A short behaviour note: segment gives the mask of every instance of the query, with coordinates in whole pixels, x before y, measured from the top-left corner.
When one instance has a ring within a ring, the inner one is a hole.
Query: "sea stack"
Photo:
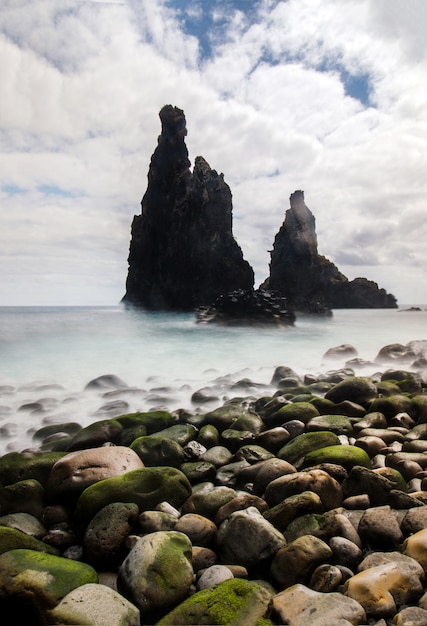
[[[357,278],[351,281],[329,260],[318,254],[318,248],[314,216],[304,202],[304,191],[296,190],[290,197],[290,207],[286,212],[285,219],[275,238],[271,257],[269,277],[263,286],[286,297],[290,305],[296,312],[329,313],[335,308],[397,308],[397,302],[395,297],[379,287],[376,283],[365,278]]]
[[[202,156],[196,157],[192,173],[185,140],[187,133],[185,114],[182,110],[171,105],[165,105],[159,113],[162,129],[157,146],[152,156],[148,174],[148,185],[141,204],[142,208],[141,214],[134,216],[131,232],[131,240],[128,260],[129,266],[125,295],[122,300],[125,304],[154,310],[191,311],[210,304],[223,294],[236,290],[252,290],[254,282],[254,273],[233,236],[232,229],[232,196],[229,186],[225,183],[223,175],[212,169]]]

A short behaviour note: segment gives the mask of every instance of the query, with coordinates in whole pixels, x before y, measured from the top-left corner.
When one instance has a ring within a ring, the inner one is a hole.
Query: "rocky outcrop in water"
[[[289,309],[286,299],[282,296],[263,290],[237,290],[220,296],[211,306],[200,308],[197,312],[197,321],[203,323],[215,323],[231,325],[251,324],[285,326],[292,326],[296,319],[293,311]]]
[[[379,288],[376,283],[365,278],[357,278],[351,281],[339,271],[335,265],[323,256],[319,255],[315,227],[315,219],[311,211],[305,204],[303,191],[295,191],[290,197],[290,209],[287,210],[285,220],[276,236],[271,254],[270,275],[264,286],[285,296],[295,311],[306,312],[324,313],[336,308],[397,308],[396,297]]]
[[[200,306],[211,304],[222,294],[238,289],[249,290],[253,288],[254,274],[232,234],[232,194],[222,175],[217,173],[201,156],[196,157],[192,173],[185,140],[187,132],[184,111],[167,104],[160,111],[162,130],[157,146],[152,156],[148,176],[148,186],[142,201],[142,213],[133,218],[130,248],[128,260],[129,268],[123,302],[153,310],[193,310]]]

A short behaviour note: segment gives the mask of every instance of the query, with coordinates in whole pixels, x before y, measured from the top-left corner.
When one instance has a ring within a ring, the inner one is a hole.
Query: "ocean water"
[[[376,310],[335,310],[331,317],[299,316],[294,326],[289,328],[223,327],[196,323],[193,314],[139,312],[121,307],[0,307],[0,454],[33,446],[33,435],[37,429],[47,424],[75,421],[82,425],[126,412],[162,407],[172,410],[183,408],[191,411],[206,410],[219,406],[224,398],[242,394],[242,389],[230,387],[243,379],[254,381],[254,388],[247,387],[247,394],[256,393],[260,396],[270,391],[269,385],[276,366],[285,365],[293,368],[298,374],[317,373],[344,366],[344,362],[329,363],[322,357],[329,348],[347,343],[355,347],[360,358],[372,362],[384,345],[427,339],[427,305],[418,305],[421,311],[408,311],[409,304],[398,309]],[[84,390],[88,382],[102,375],[115,375],[124,382],[120,389]],[[217,399],[209,403],[197,403],[192,400],[193,392],[206,387],[217,390]],[[386,369],[374,363],[362,369],[367,374]]]

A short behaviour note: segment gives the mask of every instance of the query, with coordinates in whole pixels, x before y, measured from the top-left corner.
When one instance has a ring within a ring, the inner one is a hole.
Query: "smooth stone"
[[[220,445],[215,445],[207,450],[206,452],[199,457],[199,461],[207,462],[212,464],[217,468],[225,465],[231,462],[233,458],[233,454],[224,446]]]
[[[421,566],[426,573],[427,571],[427,528],[425,528],[406,538],[403,544],[402,553],[416,560]]]
[[[219,557],[222,563],[227,563],[241,565],[249,569],[256,567],[262,562],[267,561],[273,557],[279,549],[286,545],[286,541],[282,533],[266,520],[255,507],[250,507],[244,510],[232,513],[219,527],[216,540]]]
[[[423,587],[420,581],[423,574],[422,568],[421,573],[412,571],[408,568],[404,568],[402,563],[391,562],[365,569],[346,581],[343,590],[344,595],[353,598],[362,605],[368,615],[374,617],[392,617],[396,612],[397,606],[406,605],[421,595]]]
[[[67,594],[49,614],[51,619],[50,623],[61,624],[84,624],[92,626],[103,626],[107,624],[120,624],[120,626],[140,626],[140,613],[137,607],[132,604],[116,591],[102,584],[88,583],[77,588]]]
[[[209,449],[216,445],[218,445],[219,441],[219,433],[217,429],[213,425],[207,424],[200,428],[197,438],[197,442]]]
[[[0,490],[0,511],[5,515],[15,513],[26,513],[41,521],[42,519],[45,502],[45,489],[36,479],[26,479],[7,486]]]
[[[214,519],[215,524],[219,527],[225,519],[227,519],[230,515],[236,511],[246,509],[250,507],[255,507],[261,513],[268,511],[268,505],[263,499],[255,495],[247,493],[240,493],[237,496],[222,506],[217,512]]]
[[[182,507],[182,514],[192,513],[196,513],[212,520],[214,519],[219,509],[231,500],[236,497],[237,493],[233,488],[225,486],[212,486],[200,491],[193,492],[183,504]]]
[[[176,521],[175,530],[184,534],[187,535],[193,545],[205,547],[209,546],[213,541],[217,531],[217,527],[214,522],[207,518],[198,514],[189,513],[182,516]]]
[[[117,583],[119,591],[140,609],[143,623],[153,615],[159,614],[163,615],[186,598],[193,580],[192,553],[191,542],[185,534],[174,531],[162,531],[146,535],[138,540],[121,565],[119,570]]]
[[[271,481],[281,476],[296,473],[295,467],[286,461],[275,457],[267,460],[263,463],[254,477],[253,484],[254,493],[260,496],[264,493],[266,488]]]
[[[108,375],[103,375],[89,381],[86,385],[84,389],[88,390],[92,389],[97,391],[114,390],[128,387],[127,384],[121,379],[117,376],[112,374],[106,374]]]
[[[427,507],[421,507],[419,508],[414,508],[407,511],[400,525],[402,531],[405,536],[413,535],[419,531],[421,531],[427,528]]]
[[[139,514],[139,510],[137,504],[129,503],[116,502],[108,505],[102,509],[93,517],[88,526],[84,535],[83,542],[83,546],[85,558],[88,562],[98,567],[114,567],[125,555],[123,551],[126,539],[131,532],[135,524]]]
[[[27,513],[16,512],[6,515],[0,516],[0,526],[4,526],[18,530],[29,536],[31,536],[37,539],[41,540],[46,533],[46,527],[35,517]]]
[[[376,550],[391,549],[395,548],[403,541],[403,535],[396,515],[387,504],[386,506],[374,507],[366,510],[359,521],[358,532],[364,545]]]
[[[388,425],[387,419],[384,414],[378,411],[365,413],[364,417],[356,421],[353,426],[355,432],[359,432],[368,428],[379,429],[386,429]]]
[[[217,470],[215,466],[211,463],[204,461],[194,461],[190,462],[186,462],[180,465],[179,468],[187,477],[191,484],[196,484],[200,482],[211,481],[215,479]]]
[[[332,550],[324,541],[312,535],[305,535],[298,538],[286,546],[278,550],[272,561],[270,569],[270,573],[274,582],[280,589],[284,589],[298,583],[308,583],[316,567],[328,561],[332,556]]]
[[[256,438],[256,443],[262,446],[266,449],[275,454],[291,439],[291,434],[288,428],[285,428],[281,426],[278,426],[259,433]]]
[[[244,469],[250,467],[250,463],[245,460],[240,460],[225,465],[217,469],[216,478],[215,482],[219,485],[229,487],[236,487],[241,473]]]
[[[255,444],[249,444],[243,446],[236,451],[235,457],[236,461],[244,460],[251,464],[255,464],[264,460],[275,459],[275,455],[259,445]]]
[[[350,435],[353,431],[353,426],[351,421],[346,415],[321,415],[310,420],[307,424],[307,432],[319,432],[329,431],[339,435]]]
[[[196,587],[198,591],[216,586],[224,581],[235,577],[233,575],[229,568],[223,565],[213,565],[205,570],[200,577],[197,582]]]
[[[165,466],[178,468],[186,460],[184,451],[181,445],[173,439],[152,434],[140,437],[134,440],[130,447],[137,455],[141,460],[144,466],[151,467]]]
[[[312,419],[319,416],[319,411],[314,405],[309,402],[292,402],[281,407],[269,420],[270,421],[274,420],[274,426],[285,426],[288,421],[298,420],[306,424]]]
[[[71,452],[78,450],[84,450],[90,448],[96,448],[110,442],[114,443],[118,443],[118,440],[123,430],[123,427],[120,422],[114,419],[106,419],[97,421],[87,426],[76,433],[68,446],[68,451]]]
[[[335,590],[340,584],[342,580],[342,572],[338,567],[328,564],[322,564],[315,569],[310,579],[309,586],[313,590],[324,593],[329,593]]]
[[[163,626],[197,624],[233,625],[238,626],[259,626],[264,623],[269,624],[268,616],[272,597],[271,592],[263,586],[258,583],[236,578],[224,581],[217,586],[198,591],[157,622],[156,626]]]
[[[334,347],[329,348],[323,355],[322,359],[340,359],[344,358],[347,359],[350,357],[358,357],[358,352],[354,346],[350,344],[341,344]]]
[[[426,626],[427,622],[427,610],[420,607],[408,607],[404,608],[396,614],[391,622],[391,626]]]
[[[138,519],[138,527],[142,534],[145,534],[158,531],[163,531],[174,530],[177,522],[177,517],[169,513],[161,511],[146,511],[141,513]]]
[[[175,424],[165,429],[156,432],[156,436],[165,438],[170,439],[174,441],[183,447],[188,445],[192,440],[194,440],[198,433],[198,429],[194,426],[190,424]]]
[[[309,491],[304,492],[288,497],[275,506],[270,508],[264,512],[264,517],[276,527],[279,531],[284,532],[290,523],[295,519],[301,516],[311,513],[322,513],[324,510],[320,497],[316,493]]]
[[[329,545],[332,550],[335,561],[339,564],[353,569],[362,559],[363,554],[361,548],[355,543],[344,537],[336,536],[329,539]]]
[[[72,452],[64,456],[53,465],[47,485],[47,495],[51,501],[63,500],[67,501],[71,498],[76,498],[87,487],[101,480],[124,474],[129,471],[144,467],[143,463],[135,452],[128,447],[120,446],[94,448]]]
[[[311,491],[318,494],[325,509],[331,509],[341,506],[343,497],[341,485],[327,473],[321,470],[313,469],[280,477],[274,480],[268,485],[264,495],[264,498],[270,506],[275,506],[290,496],[295,495],[304,491]]]
[[[295,584],[276,595],[273,599],[273,613],[279,623],[294,626],[328,626],[332,625],[349,626],[355,626],[366,622],[366,615],[362,606],[356,601],[335,592],[327,593],[318,592],[307,587],[302,584]]]
[[[363,436],[357,438],[354,445],[360,448],[366,452],[371,459],[386,447],[386,443],[380,437],[374,436]]]
[[[217,554],[212,549],[204,547],[198,546],[193,546],[192,551],[192,559],[193,569],[195,573],[208,568],[217,563]]]
[[[378,392],[374,383],[369,378],[363,377],[353,376],[339,382],[325,394],[325,398],[332,401],[336,404],[345,400],[355,402],[362,405],[368,403],[378,396]]]
[[[393,482],[386,477],[381,475],[370,469],[360,466],[355,466],[350,470],[348,478],[343,481],[342,486],[343,495],[345,499],[354,496],[365,494],[368,496],[371,506],[379,506],[386,505],[390,498],[390,493],[394,486]]]
[[[46,612],[55,606],[70,592],[74,589],[88,583],[98,583],[98,577],[96,572],[90,565],[54,555],[26,549],[15,549],[0,555],[0,599],[7,602],[8,607],[13,616],[13,623],[20,624],[43,624],[48,623]]]

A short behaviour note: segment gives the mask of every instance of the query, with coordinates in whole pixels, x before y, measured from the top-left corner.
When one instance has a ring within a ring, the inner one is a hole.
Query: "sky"
[[[319,253],[331,260],[350,279],[363,275],[396,296],[399,303],[427,303],[427,53],[426,48],[427,2],[421,0],[29,0],[1,0],[0,19],[0,305],[116,305],[125,293],[131,222],[146,189],[149,163],[161,130],[158,112],[167,103],[183,109],[188,123],[186,142],[192,164],[199,154],[225,178],[233,193],[233,231],[246,259],[254,268],[257,287],[268,275],[271,246],[289,207],[289,197],[296,189],[304,189],[305,201],[315,216]]]

